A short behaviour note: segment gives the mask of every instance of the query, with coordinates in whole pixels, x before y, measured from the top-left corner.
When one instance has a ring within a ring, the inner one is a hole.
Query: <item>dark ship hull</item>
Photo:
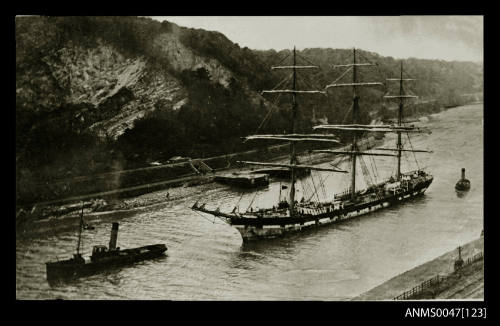
[[[70,279],[90,275],[101,272],[112,267],[116,267],[128,265],[145,260],[155,258],[163,255],[167,248],[164,244],[156,244],[130,249],[119,250],[119,249],[106,252],[100,255],[95,255],[91,256],[91,261],[86,261],[80,257],[70,259],[62,261],[46,263],[47,279],[50,282],[61,280]]]
[[[463,180],[456,183],[455,189],[458,191],[466,191],[470,189],[470,182],[467,180],[463,181]]]
[[[271,177],[273,178],[284,179],[290,179],[291,177],[291,173],[290,169],[282,168],[269,168],[267,169],[261,169],[253,171],[250,172],[253,173],[263,173],[267,174]],[[311,171],[308,169],[303,169],[296,171],[296,177],[299,178],[305,177],[310,175]]]
[[[405,202],[423,194],[433,181],[433,177],[426,174],[416,178],[403,187],[390,191],[377,192],[375,188],[359,194],[354,202],[343,198],[335,202],[312,205],[305,203],[296,204],[296,212],[294,217],[290,217],[287,208],[279,209],[265,209],[243,215],[227,214],[206,209],[202,206],[194,206],[193,209],[214,215],[222,218],[229,224],[235,227],[240,233],[244,242],[261,239],[278,237],[288,233],[299,232],[311,228],[342,221],[400,203]],[[378,186],[379,190],[383,189],[387,182]]]
[[[269,176],[266,174],[252,174],[232,173],[234,174],[229,174],[217,176],[214,179],[215,181],[220,183],[225,184],[232,186],[244,188],[253,188],[267,186],[269,183]]]

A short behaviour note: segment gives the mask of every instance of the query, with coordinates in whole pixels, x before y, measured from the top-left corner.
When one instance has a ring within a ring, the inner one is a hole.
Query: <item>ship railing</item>
[[[393,298],[393,300],[404,300],[411,299],[417,295],[423,292],[429,288],[434,286],[438,288],[442,282],[448,278],[448,276],[444,276],[439,274],[434,277],[425,281],[409,290],[404,292],[400,295]],[[462,269],[466,266],[471,264],[484,258],[484,253],[480,252],[468,258],[460,268]]]
[[[409,290],[404,292],[400,295],[397,296],[392,299],[395,300],[405,300],[410,299],[419,294],[423,292],[429,288],[435,286],[439,287],[439,286],[447,277],[439,274],[434,277],[425,281]]]
[[[484,254],[483,252],[479,252],[473,256],[468,258],[464,263],[461,268],[463,268],[465,266],[473,263],[484,258]]]

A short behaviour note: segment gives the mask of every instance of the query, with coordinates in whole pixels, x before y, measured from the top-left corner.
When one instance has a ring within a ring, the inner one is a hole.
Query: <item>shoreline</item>
[[[453,275],[455,261],[458,256],[458,252],[456,248],[433,259],[402,273],[363,293],[349,300],[352,301],[382,301],[391,300],[431,279],[438,275],[445,276]],[[462,250],[462,257],[464,261],[480,252],[484,252],[484,239],[482,236],[477,239],[471,241],[461,246]],[[469,279],[476,275],[467,275],[451,286],[457,288],[464,289],[470,285]],[[461,299],[467,299],[482,300],[475,298],[458,298]],[[484,281],[481,277],[482,287],[484,290]],[[437,298],[440,297],[438,293]],[[445,290],[440,293],[447,291]]]
[[[164,206],[172,205],[176,202],[204,192],[208,188],[203,185],[192,191],[193,187],[180,187],[164,189],[125,199],[119,200],[119,202],[110,204],[112,208],[108,210],[98,211],[94,211],[90,208],[83,208],[84,222],[90,225],[108,221],[110,218],[115,220],[124,218],[139,212]],[[80,220],[80,209],[60,216],[51,216],[41,219],[32,219],[19,226],[16,227],[16,238],[27,238],[41,236],[50,234],[53,235],[62,232],[74,230],[77,228]],[[165,193],[175,193],[170,197],[166,198]]]
[[[84,220],[98,222],[102,219],[114,217],[115,218],[123,215],[127,216],[139,211],[162,206],[179,200],[188,198],[204,192],[204,188],[223,189],[228,186],[220,184],[213,181],[214,176],[205,176],[198,176],[194,181],[191,177],[189,181],[180,182],[180,179],[172,180],[156,183],[153,185],[159,185],[158,189],[126,198],[113,199],[111,204],[105,204],[112,209],[100,211],[96,211],[91,208],[84,209]],[[53,234],[73,229],[78,225],[80,210],[76,209],[69,213],[58,216],[54,214],[44,218],[38,219],[33,215],[25,221],[16,226],[16,236],[23,237],[29,237],[45,235],[49,233]],[[332,159],[333,155],[328,153],[310,153],[304,152],[297,155],[300,161],[309,164],[320,164],[328,162]],[[364,142],[359,144],[360,148],[369,148],[380,145],[384,140],[382,139],[368,138]],[[271,162],[280,162],[288,159],[288,155],[282,155],[271,160]],[[102,199],[98,194],[79,197],[73,197],[79,199],[84,197],[89,200],[94,199]],[[224,169],[224,173],[240,172],[244,169],[237,167],[237,168]],[[173,197],[165,197],[164,192],[169,193],[173,192]],[[139,188],[153,188],[148,185],[144,185]],[[125,189],[126,191],[136,189],[137,187]],[[166,184],[173,184],[173,186],[165,187]],[[244,170],[251,172],[254,168]],[[56,207],[63,207],[60,205],[53,205]],[[195,183],[190,185],[189,182]],[[58,212],[55,208],[54,212]]]
[[[42,218],[29,213],[28,217],[16,224],[16,237],[34,236],[46,234],[50,232],[55,233],[71,229],[77,223],[79,211],[75,210],[72,212],[56,216],[57,208],[62,208],[61,201],[68,205],[80,200],[88,200],[93,201],[97,199],[108,198],[110,203],[98,208],[84,210],[85,220],[99,221],[101,217],[116,216],[121,214],[127,216],[135,212],[165,205],[173,201],[190,197],[203,192],[202,188],[208,185],[220,190],[228,187],[214,182],[213,178],[219,172],[227,173],[244,171],[241,167],[231,167],[217,170],[213,175],[189,176],[132,187],[105,192],[73,197],[55,201],[39,203],[36,206],[43,207],[52,206],[53,210],[48,217]],[[332,154],[322,153],[309,153],[305,151],[298,155],[300,161],[311,165],[325,163],[332,159]],[[188,189],[187,193],[165,199],[164,193],[175,192],[180,189]],[[386,140],[380,139],[371,138],[368,148],[377,147]],[[288,155],[280,155],[271,159],[270,162],[278,162],[287,160]],[[407,117],[425,122],[430,114]],[[121,198],[115,195],[120,194],[129,194]],[[444,109],[438,113],[446,111],[453,108]],[[244,170],[251,172],[254,168]],[[52,203],[57,201],[59,204]],[[138,193],[134,194],[138,189]]]

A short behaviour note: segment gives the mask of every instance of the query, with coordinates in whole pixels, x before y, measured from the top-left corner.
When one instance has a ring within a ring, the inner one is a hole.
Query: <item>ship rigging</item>
[[[402,152],[423,153],[430,153],[426,150],[403,149],[402,134],[406,134],[409,140],[409,133],[420,133],[429,131],[410,125],[405,125],[403,119],[404,100],[418,97],[404,91],[403,82],[414,80],[410,78],[403,78],[403,68],[402,64],[399,78],[390,78],[386,81],[399,81],[399,94],[395,95],[385,94],[384,99],[398,99],[398,113],[397,124],[369,125],[359,123],[359,87],[386,86],[380,82],[359,82],[357,71],[359,67],[376,65],[370,62],[357,62],[356,49],[353,49],[353,62],[348,64],[334,65],[333,69],[345,67],[349,68],[335,81],[321,90],[297,90],[297,70],[320,69],[314,65],[297,65],[297,55],[294,47],[292,65],[271,67],[274,69],[292,69],[292,87],[288,89],[262,91],[262,94],[276,93],[281,94],[291,94],[291,125],[289,134],[278,135],[272,134],[247,136],[244,140],[273,140],[290,142],[290,164],[248,161],[239,161],[245,164],[286,168],[290,170],[290,187],[287,201],[281,201],[281,185],[278,205],[271,208],[254,210],[250,207],[246,212],[240,214],[238,206],[230,213],[221,212],[219,208],[215,209],[206,208],[206,204],[193,204],[192,209],[218,217],[238,230],[245,241],[276,237],[286,233],[299,231],[312,227],[344,220],[404,201],[424,193],[433,180],[433,176],[417,166],[417,170],[403,173],[401,169]],[[316,133],[320,131],[349,132],[351,136],[351,144],[343,149],[327,149],[313,150],[309,152],[334,154],[341,160],[347,156],[350,160],[350,187],[339,194],[333,194],[333,199],[323,202],[311,198],[319,191],[316,187],[312,197],[296,201],[296,172],[303,169],[349,174],[347,170],[338,167],[339,161],[330,163],[331,167],[323,167],[300,164],[297,159],[296,142],[327,142],[340,144],[339,138],[336,134]],[[341,87],[352,87],[352,124],[325,124],[314,126],[315,134],[296,134],[297,94],[318,94],[327,95],[327,90]],[[396,175],[381,182],[368,181],[366,190],[356,190],[356,168],[358,160],[364,175],[369,177],[370,174],[362,156],[374,157],[378,156],[397,157]],[[380,152],[363,151],[358,144],[361,135],[374,132],[397,133],[396,148],[377,148]],[[350,72],[352,70],[352,83],[336,83]]]

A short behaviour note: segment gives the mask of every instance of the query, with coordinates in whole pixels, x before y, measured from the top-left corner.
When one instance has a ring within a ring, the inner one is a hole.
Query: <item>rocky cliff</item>
[[[99,173],[144,165],[153,160],[165,160],[175,155],[195,157],[206,157],[251,149],[256,143],[242,143],[240,137],[259,131],[263,133],[281,133],[289,128],[290,99],[286,96],[274,98],[261,96],[258,91],[273,88],[281,81],[286,81],[289,72],[271,72],[268,68],[290,55],[290,51],[253,51],[232,42],[220,33],[181,27],[168,22],[158,22],[148,18],[126,17],[17,17],[16,22],[16,156],[17,181],[43,183],[58,178]],[[447,105],[460,103],[460,94],[478,92],[482,87],[482,65],[432,60],[407,59],[404,64],[406,71],[418,80],[413,91],[422,98],[420,105],[407,108],[410,115],[414,111],[430,112]],[[312,121],[341,122],[350,106],[351,96],[347,90],[335,90],[324,96],[303,96],[298,98],[298,118],[297,131],[311,131]],[[339,77],[339,72],[328,68],[332,63],[349,63],[351,51],[334,49],[304,49],[297,54],[324,68],[299,77],[298,87],[304,89],[320,89]],[[358,50],[363,59],[379,63],[376,69],[365,69],[361,78],[365,81],[379,81],[399,74],[399,61],[369,52]],[[385,90],[361,90],[360,122],[367,123],[389,113],[380,101]]]
[[[41,56],[35,59],[27,55],[17,58],[16,91],[16,101],[18,105],[27,110],[50,112],[71,104],[77,104],[85,108],[84,112],[76,112],[77,118],[89,120],[88,127],[102,136],[107,135],[115,139],[127,129],[132,127],[135,120],[160,107],[175,110],[188,102],[186,88],[174,74],[187,70],[205,69],[209,72],[211,80],[227,87],[233,73],[214,58],[203,57],[185,46],[180,40],[182,33],[181,28],[172,24],[167,32],[160,32],[153,36],[150,45],[155,52],[155,56],[168,63],[168,70],[146,53],[132,55],[125,53],[111,42],[97,35],[95,41],[90,45],[69,38],[53,47],[45,48],[38,43],[30,42],[33,37],[45,37],[48,44],[55,36],[48,34],[37,36],[32,34],[36,32],[29,26],[42,28],[48,26],[54,28],[55,21],[45,17],[21,17],[16,20],[17,45],[27,51],[26,47],[33,46],[30,52],[40,51]],[[60,33],[55,26],[54,34]]]

